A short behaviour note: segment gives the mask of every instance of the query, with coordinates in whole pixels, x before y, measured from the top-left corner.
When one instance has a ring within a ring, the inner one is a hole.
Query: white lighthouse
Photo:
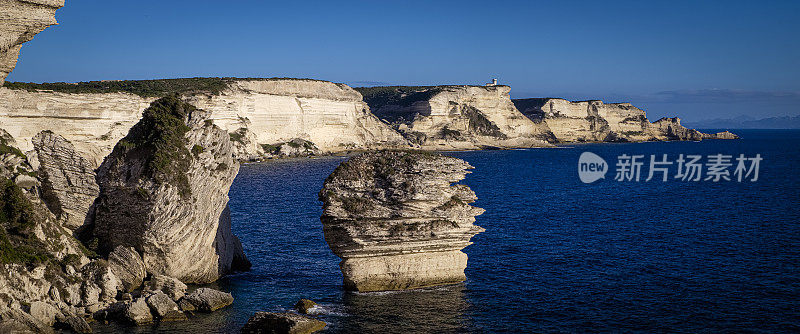
[[[486,83],[485,86],[497,86],[498,82],[498,79],[497,78],[493,78],[491,82],[490,83]]]

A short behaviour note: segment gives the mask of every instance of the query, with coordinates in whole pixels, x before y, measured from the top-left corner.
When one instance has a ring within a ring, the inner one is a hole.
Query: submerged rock
[[[269,333],[280,334],[284,333],[301,334],[313,333],[325,328],[326,323],[316,319],[301,315],[290,313],[257,312],[250,318],[241,331],[244,334],[265,334]]]
[[[308,299],[300,299],[294,306],[295,310],[302,314],[309,314],[309,311],[317,305],[316,303]]]
[[[227,194],[240,165],[233,158],[229,135],[210,121],[206,112],[199,110],[175,97],[167,97],[155,101],[144,113],[143,117],[117,145],[98,170],[99,195],[96,204],[93,233],[99,241],[101,251],[110,251],[119,246],[132,247],[141,254],[146,272],[174,277],[186,283],[208,283],[233,270],[250,268],[238,239],[231,233]]]
[[[362,291],[402,290],[463,281],[468,257],[460,250],[471,244],[471,237],[485,230],[473,224],[477,215],[485,210],[468,205],[478,198],[466,185],[452,184],[463,179],[472,167],[463,160],[436,154],[389,151],[365,153],[342,163],[326,180],[319,196],[323,204],[322,223],[326,241],[334,253],[343,259],[340,264],[346,289]]]

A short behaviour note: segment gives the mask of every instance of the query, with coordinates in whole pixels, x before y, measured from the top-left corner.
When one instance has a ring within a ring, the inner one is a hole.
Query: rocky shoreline
[[[66,328],[78,332],[90,332],[89,321],[117,321],[127,324],[140,325],[160,321],[184,321],[191,312],[211,312],[234,302],[230,294],[205,287],[186,295],[187,283],[209,283],[232,271],[248,269],[250,265],[237,238],[231,232],[227,192],[238,170],[227,134],[205,118],[203,112],[174,97],[157,100],[95,173],[67,140],[51,132],[43,131],[37,136],[35,154],[27,156],[15,146],[15,140],[5,132],[0,133],[2,160],[0,179],[3,183],[0,241],[3,270],[0,275],[0,331],[52,332],[51,327]]]

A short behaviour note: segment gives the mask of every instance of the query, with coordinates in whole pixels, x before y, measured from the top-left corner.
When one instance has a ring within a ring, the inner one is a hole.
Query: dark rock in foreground
[[[88,333],[92,333],[93,331],[91,327],[87,321],[84,318],[73,316],[67,318],[62,322],[56,324],[56,328],[58,328],[70,330],[76,333],[84,334]]]
[[[241,331],[244,334],[281,334],[285,333],[298,334],[304,334],[316,332],[325,328],[326,323],[310,317],[292,313],[283,313],[257,312],[250,318]]]
[[[316,303],[308,299],[301,299],[294,305],[294,309],[298,311],[299,313],[304,314],[309,314],[309,311],[317,305]]]

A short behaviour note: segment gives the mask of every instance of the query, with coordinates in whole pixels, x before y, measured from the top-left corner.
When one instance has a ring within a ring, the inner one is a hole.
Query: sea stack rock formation
[[[374,113],[379,117],[389,123],[413,144],[427,150],[446,149],[473,149],[498,147],[503,148],[548,146],[547,141],[555,139],[546,124],[533,122],[518,111],[510,99],[510,86],[446,86],[424,87],[397,87],[372,87],[358,88]]]
[[[99,168],[97,177],[100,192],[95,204],[93,234],[97,239],[100,253],[106,253],[120,246],[131,247],[140,253],[147,273],[175,277],[186,283],[208,283],[233,270],[249,268],[238,239],[232,234],[227,194],[240,165],[234,160],[228,133],[213,124],[208,113],[184,102],[175,96],[156,100],[144,113],[142,118],[116,146],[111,154]]]
[[[56,10],[64,6],[64,0],[2,0],[0,4],[0,85],[1,87],[9,73],[15,68],[22,44],[31,40],[34,36],[50,26],[57,24],[55,17]]]
[[[435,154],[394,151],[379,151],[361,154],[342,163],[326,180],[319,196],[323,204],[322,223],[326,241],[334,253],[342,259],[340,265],[346,289],[360,291],[402,290],[465,281],[464,270],[467,264],[467,255],[460,250],[471,244],[470,239],[485,229],[473,224],[476,216],[485,210],[468,205],[478,198],[467,185],[453,184],[463,179],[472,167],[464,160]]]

